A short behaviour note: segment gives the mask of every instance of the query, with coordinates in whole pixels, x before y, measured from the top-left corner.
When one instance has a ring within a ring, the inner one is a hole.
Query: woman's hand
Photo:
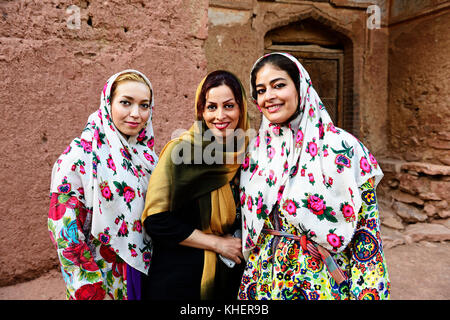
[[[241,239],[233,237],[228,234],[217,239],[215,252],[225,257],[234,261],[235,263],[240,264],[243,257],[242,252]]]
[[[206,234],[201,231],[196,229],[191,235],[180,243],[181,245],[213,251],[221,255],[234,261],[238,264],[241,263],[241,257],[243,260],[241,240],[242,239],[233,237],[229,234],[224,236],[220,236],[212,234]]]

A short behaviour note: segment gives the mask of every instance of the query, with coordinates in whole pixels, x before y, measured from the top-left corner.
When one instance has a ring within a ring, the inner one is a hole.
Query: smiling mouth
[[[135,122],[126,122],[129,126],[134,127],[138,127],[139,125],[139,123]]]
[[[266,109],[269,113],[273,113],[278,111],[282,106],[282,104],[275,104],[277,105],[272,105],[268,107],[266,107]]]
[[[227,122],[224,122],[226,123],[214,123],[214,125],[217,129],[222,130],[226,129],[229,125],[231,123]]]

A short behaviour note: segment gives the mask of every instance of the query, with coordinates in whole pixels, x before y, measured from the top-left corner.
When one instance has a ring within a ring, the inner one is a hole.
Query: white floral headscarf
[[[286,126],[272,124],[264,116],[257,136],[250,143],[241,173],[240,190],[243,220],[243,246],[244,256],[248,257],[250,250],[255,247],[266,218],[271,212],[276,203],[292,225],[298,228],[299,234],[305,235],[312,241],[333,252],[339,252],[345,249],[351,240],[356,227],[356,218],[361,206],[361,198],[358,187],[373,176],[376,185],[381,179],[383,174],[375,158],[359,140],[349,133],[334,126],[329,115],[312,85],[309,75],[297,59],[287,53],[271,53],[285,56],[296,64],[300,73],[299,102],[300,114]],[[257,60],[255,65],[267,55]]]
[[[87,124],[79,138],[75,138],[55,163],[52,174],[51,192],[77,197],[85,205],[88,210],[92,210],[92,223],[91,234],[104,245],[110,245],[119,256],[127,263],[136,269],[147,274],[151,256],[151,240],[143,230],[140,217],[144,208],[145,197],[150,176],[156,165],[158,158],[154,150],[154,136],[152,124],[152,115],[154,104],[154,97],[151,84],[145,75],[135,70],[125,70],[110,77],[102,90],[100,108],[89,116]],[[130,136],[127,140],[118,130],[111,119],[111,87],[118,76],[129,72],[136,73],[144,79],[150,87],[152,94],[150,106],[151,110],[149,119],[145,127],[135,136]]]

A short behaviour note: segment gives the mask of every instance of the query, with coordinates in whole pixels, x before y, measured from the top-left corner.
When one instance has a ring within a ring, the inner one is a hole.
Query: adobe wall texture
[[[0,286],[34,277],[38,274],[57,265],[56,251],[51,244],[46,225],[51,168],[59,155],[73,138],[81,133],[89,114],[98,109],[101,90],[106,80],[113,74],[127,68],[138,69],[148,76],[154,86],[155,98],[154,123],[157,153],[161,150],[175,128],[189,128],[192,122],[195,89],[206,72],[206,58],[202,47],[207,36],[207,0],[99,1],[80,1],[22,0],[18,1],[1,1],[0,6],[0,98],[2,105],[0,112],[0,125],[2,136],[0,148],[2,152],[0,170],[0,204],[1,208],[0,223]],[[71,4],[80,7],[81,25],[79,29],[69,29],[67,24],[71,15],[65,11]]]
[[[449,58],[450,38],[448,31],[450,27],[450,10],[441,12],[395,25],[390,28],[389,83],[390,90],[389,99],[390,142],[390,147],[394,153],[393,157],[411,161],[428,162],[443,165],[450,165],[450,86],[449,82],[450,66]]]
[[[448,31],[450,27],[450,5],[444,1],[408,1],[392,1],[391,10],[391,25],[389,29],[389,99],[388,109],[389,125],[389,141],[390,158],[382,160],[385,177],[379,193],[387,200],[383,205],[384,222],[390,238],[398,244],[414,240],[449,240],[450,216],[450,99],[449,83],[450,65],[449,59],[450,37]]]

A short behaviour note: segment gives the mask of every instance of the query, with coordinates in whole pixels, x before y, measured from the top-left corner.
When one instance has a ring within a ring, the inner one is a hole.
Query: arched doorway
[[[312,18],[308,18],[272,30],[267,33],[264,41],[265,53],[277,51],[287,52],[298,58],[310,75],[313,85],[326,107],[335,125],[355,134],[354,129],[353,98],[353,92],[352,88],[353,82],[352,43],[345,35],[335,31]]]

